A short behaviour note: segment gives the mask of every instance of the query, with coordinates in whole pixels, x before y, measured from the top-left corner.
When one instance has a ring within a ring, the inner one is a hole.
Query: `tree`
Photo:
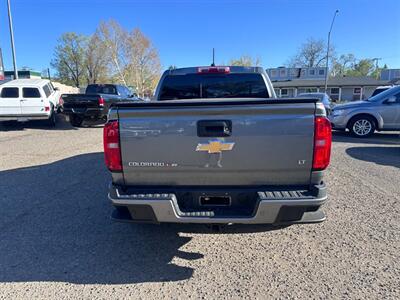
[[[382,67],[380,67],[376,64],[375,70],[371,73],[371,76],[375,78],[375,79],[379,79],[380,77],[381,71],[389,68],[388,67],[386,64],[381,68]]]
[[[326,62],[326,58],[327,50],[326,44],[322,38],[317,40],[313,38],[308,38],[306,42],[300,47],[298,51],[286,64],[290,67],[295,67],[299,68],[304,67],[320,67],[325,66]],[[332,59],[335,55],[335,51],[333,46],[331,46],[329,55]]]
[[[346,74],[350,69],[354,67],[356,60],[355,56],[352,54],[344,54],[339,57],[339,59],[335,59],[333,60],[332,65],[331,76],[342,76]]]
[[[107,50],[105,44],[102,42],[98,32],[90,37],[87,48],[86,47],[85,55],[86,79],[88,84],[94,84],[99,82],[103,82],[107,80],[108,73],[107,66],[108,63],[107,58]]]
[[[161,72],[161,66],[158,52],[150,40],[139,29],[135,29],[130,32],[126,30],[115,21],[111,20],[107,22],[101,22],[95,33],[92,36],[88,37],[74,33],[66,33],[61,36],[56,47],[52,65],[57,71],[57,76],[64,84],[72,84],[78,87],[84,82],[86,83],[113,82],[135,87],[139,94],[143,96],[151,93],[155,87]]]
[[[254,58],[248,55],[243,55],[237,59],[232,59],[229,61],[229,65],[236,66],[259,66],[261,65],[261,61],[260,57]]]
[[[104,46],[105,52],[107,56],[111,58],[111,62],[109,65],[112,75],[117,75],[122,83],[126,85],[124,70],[128,64],[127,59],[127,43],[128,35],[127,31],[122,28],[116,21],[112,20],[106,22],[101,22],[97,31],[100,39]]]
[[[51,63],[52,67],[57,70],[57,77],[64,83],[68,84],[72,84],[79,88],[82,82],[85,69],[85,50],[87,43],[87,37],[83,35],[77,34],[73,32],[69,32],[63,34],[58,41],[58,45],[56,46],[54,54],[54,58]]]
[[[159,78],[161,70],[161,65],[157,49],[152,44],[150,40],[137,28],[130,32],[128,38],[127,57],[129,61],[126,72],[128,81],[134,85],[139,95],[143,96],[154,89]]]
[[[357,62],[359,63],[354,64],[353,68],[349,70],[346,72],[346,76],[367,76],[371,75],[375,68],[374,63],[375,62],[371,59],[362,59]]]

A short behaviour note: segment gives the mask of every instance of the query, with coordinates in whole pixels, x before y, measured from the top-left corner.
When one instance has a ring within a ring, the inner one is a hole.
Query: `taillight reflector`
[[[100,97],[98,101],[98,105],[102,107],[105,105],[105,101],[104,98]]]
[[[225,74],[230,73],[230,68],[228,67],[199,67],[198,69],[198,73],[201,74],[219,73]]]
[[[103,141],[104,149],[105,163],[107,167],[110,171],[122,171],[122,164],[119,139],[119,125],[118,121],[110,121],[105,124],[103,132]]]
[[[314,146],[313,166],[313,170],[323,170],[327,168],[330,162],[331,148],[332,137],[331,128],[331,124],[329,120],[325,117],[316,117],[315,120]]]

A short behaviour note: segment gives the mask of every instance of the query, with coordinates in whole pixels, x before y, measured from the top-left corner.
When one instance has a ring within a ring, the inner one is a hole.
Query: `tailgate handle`
[[[232,122],[229,120],[202,120],[197,122],[197,133],[199,137],[226,137],[231,136],[232,132]]]

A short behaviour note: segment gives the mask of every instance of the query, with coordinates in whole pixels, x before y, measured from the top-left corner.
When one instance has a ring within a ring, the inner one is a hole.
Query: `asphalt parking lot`
[[[77,129],[61,121],[55,129],[47,129],[36,123],[0,128],[0,298],[68,298],[72,299],[83,298],[194,298],[339,298],[400,299],[400,138],[398,133],[379,133],[368,139],[356,139],[339,132],[334,135],[332,163],[327,173],[329,200],[324,209],[328,219],[323,224],[295,225],[280,229],[264,226],[230,226],[217,233],[204,226],[167,224],[157,225],[124,224],[112,222],[109,217],[112,209],[107,199],[107,187],[110,177],[103,163],[101,126]]]

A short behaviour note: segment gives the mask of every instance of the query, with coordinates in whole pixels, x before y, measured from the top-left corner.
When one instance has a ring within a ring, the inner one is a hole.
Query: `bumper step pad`
[[[179,206],[177,197],[175,193],[165,193],[161,190],[156,193],[147,193],[142,190],[136,192],[134,188],[129,189],[125,192],[114,186],[110,186],[109,197],[116,209],[112,214],[112,219],[117,221],[128,222],[138,222],[157,223],[162,222],[185,223],[216,223],[225,224],[229,223],[246,224],[267,224],[310,223],[321,222],[325,220],[325,216],[320,207],[326,200],[326,188],[323,183],[308,190],[293,189],[271,190],[266,189],[255,193],[257,200],[257,205],[253,215],[244,216],[234,213],[231,215],[223,216],[219,215],[217,209],[195,209],[182,211]]]

